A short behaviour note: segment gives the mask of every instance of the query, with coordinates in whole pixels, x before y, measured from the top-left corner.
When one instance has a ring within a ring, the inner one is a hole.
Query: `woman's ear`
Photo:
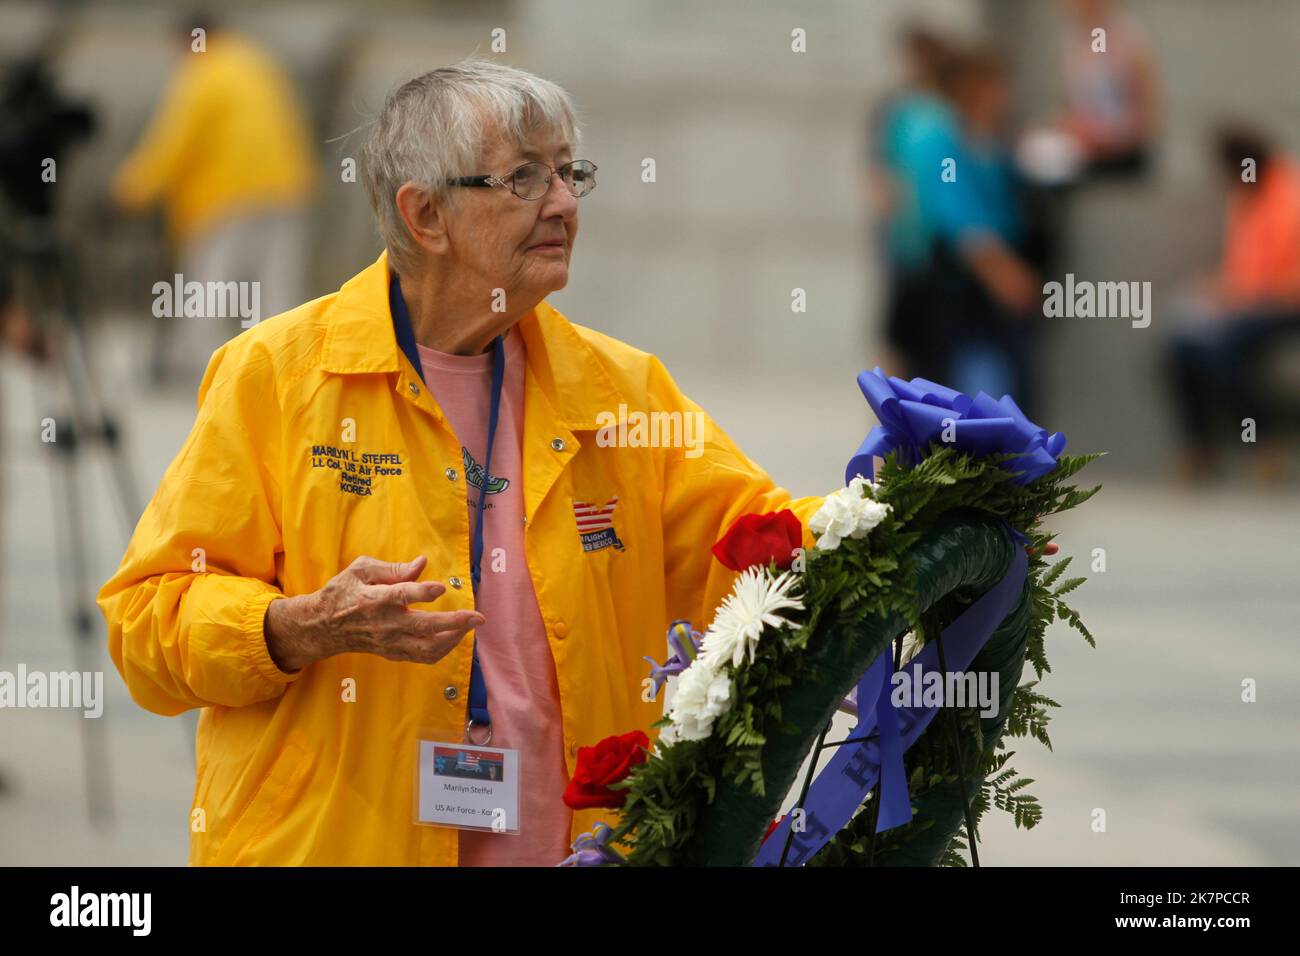
[[[421,248],[432,254],[444,254],[449,246],[443,205],[437,202],[429,191],[413,182],[407,182],[398,189],[395,197],[397,210],[408,232]]]

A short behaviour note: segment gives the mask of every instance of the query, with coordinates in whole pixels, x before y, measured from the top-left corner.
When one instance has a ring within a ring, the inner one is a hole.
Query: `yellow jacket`
[[[120,567],[98,596],[108,624],[110,654],[136,702],[164,716],[200,706],[191,864],[456,865],[457,831],[413,824],[416,734],[428,726],[463,728],[473,643],[468,637],[436,665],[400,663],[365,654],[342,654],[286,675],[269,657],[262,630],[266,607],[275,597],[316,591],[360,554],[396,562],[427,554],[426,580],[464,579],[423,610],[471,609],[469,516],[463,487],[445,469],[461,469],[460,443],[398,345],[389,308],[385,254],[338,291],[253,327],[216,351],[201,385],[196,423],[140,521]],[[578,747],[640,727],[653,738],[663,699],[642,701],[647,655],[664,660],[669,622],[685,617],[702,630],[736,576],[711,556],[710,547],[739,515],[791,506],[805,525],[821,498],[793,501],[709,419],[701,455],[684,448],[603,447],[595,441],[601,411],[702,411],[680,392],[658,358],[569,321],[544,301],[519,321],[527,352],[523,453],[526,557],[556,666],[569,772]],[[338,473],[311,466],[316,444],[400,456],[401,475],[375,476],[370,496],[341,492]],[[573,501],[608,501],[619,496],[613,526],[625,548],[582,552]],[[575,812],[571,838],[618,814],[599,809]],[[355,680],[355,703],[341,700],[346,678]],[[342,439],[345,419],[355,421],[355,442]]]
[[[316,174],[302,107],[290,81],[277,64],[256,46],[232,34],[215,33],[208,38],[206,52],[186,52],[143,139],[115,175],[113,196],[124,209],[137,210],[161,202],[166,210],[170,232],[175,240],[190,240],[231,214],[268,207],[301,205],[310,197]]]

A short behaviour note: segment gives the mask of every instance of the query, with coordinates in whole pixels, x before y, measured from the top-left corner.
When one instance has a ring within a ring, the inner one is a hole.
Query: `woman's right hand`
[[[294,672],[312,663],[342,653],[372,653],[391,660],[432,664],[444,658],[468,632],[486,621],[482,613],[472,610],[433,612],[413,610],[407,605],[433,601],[447,590],[441,582],[417,580],[427,564],[425,555],[408,562],[392,563],[361,555],[316,593],[276,599],[268,605],[263,628],[269,654],[283,672]]]

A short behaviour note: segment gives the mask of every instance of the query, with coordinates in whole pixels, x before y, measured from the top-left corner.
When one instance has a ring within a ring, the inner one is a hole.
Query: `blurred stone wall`
[[[861,187],[867,112],[895,80],[894,31],[904,17],[918,17],[966,36],[981,30],[1008,52],[1016,69],[1020,118],[1042,118],[1057,107],[1057,0],[959,0],[802,3],[666,0],[660,2],[310,3],[290,1],[223,4],[225,19],[279,54],[296,78],[311,111],[323,175],[313,240],[312,294],[325,294],[372,260],[379,247],[361,184],[341,182],[340,162],[358,153],[362,127],[394,84],[420,70],[491,50],[493,28],[506,30],[505,61],[553,78],[575,95],[585,123],[586,154],[600,165],[600,187],[585,204],[570,286],[551,300],[571,318],[658,353],[686,382],[760,380],[782,370],[791,382],[842,383],[847,408],[856,408],[852,376],[879,360],[880,282]],[[1250,114],[1294,143],[1300,96],[1295,67],[1300,6],[1287,0],[1260,0],[1228,7],[1214,0],[1143,0],[1128,5],[1156,52],[1167,123],[1155,173],[1143,186],[1093,189],[1071,209],[1067,262],[1080,278],[1152,280],[1159,308],[1188,273],[1213,261],[1219,220],[1219,195],[1205,160],[1204,133],[1217,116]],[[57,24],[59,72],[69,89],[91,98],[101,110],[101,132],[68,166],[62,225],[82,246],[87,299],[102,309],[150,320],[148,288],[169,266],[157,223],[113,221],[103,214],[103,190],[111,171],[143,128],[178,52],[174,37],[179,7],[167,3],[109,2],[87,5]],[[1150,374],[1166,328],[1161,310],[1150,329],[1056,319],[1047,346],[1050,424],[1070,432],[1073,447],[1114,450],[1105,468],[1143,468],[1139,453],[1163,448],[1170,423]],[[52,20],[46,4],[0,2],[0,60],[28,48]],[[794,28],[807,30],[807,54],[789,50]],[[806,289],[808,311],[791,313],[791,290]],[[643,159],[656,160],[657,183],[641,182]]]

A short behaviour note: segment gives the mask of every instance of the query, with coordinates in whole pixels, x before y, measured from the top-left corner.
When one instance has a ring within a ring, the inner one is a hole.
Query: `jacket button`
[[[554,628],[554,632],[557,638],[563,639],[568,636],[569,630],[567,624],[563,621],[558,621]]]
[[[556,437],[551,440],[551,446],[555,451],[560,452],[564,451],[565,447],[565,443],[563,439]]]
[[[444,690],[444,695],[447,700],[454,700],[458,694],[457,688],[453,685],[448,685]]]
[[[445,470],[445,474],[449,481],[455,482],[457,479],[457,471],[453,468],[449,467]]]
[[[409,384],[409,389],[412,395],[417,396],[420,394],[420,390],[419,385],[413,382]]]
[[[462,580],[456,576],[452,576],[447,580],[453,589],[462,589]]]

